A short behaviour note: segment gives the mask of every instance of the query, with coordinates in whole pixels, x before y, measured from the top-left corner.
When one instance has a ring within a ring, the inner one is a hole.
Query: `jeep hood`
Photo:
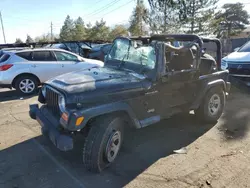
[[[59,90],[60,90],[66,94],[71,95],[76,95],[81,96],[79,95],[89,96],[102,95],[105,93],[111,93],[138,88],[142,88],[141,81],[146,78],[141,75],[125,71],[122,71],[105,67],[96,68],[81,70],[65,74],[57,77],[45,83]]]

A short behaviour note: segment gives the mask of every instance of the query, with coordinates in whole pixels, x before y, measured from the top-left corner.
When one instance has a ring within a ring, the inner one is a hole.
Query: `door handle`
[[[36,65],[32,65],[32,67],[36,67]]]

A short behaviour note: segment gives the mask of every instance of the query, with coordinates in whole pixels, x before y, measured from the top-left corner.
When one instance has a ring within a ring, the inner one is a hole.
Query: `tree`
[[[43,35],[35,38],[36,43],[37,42],[47,42],[51,41],[51,35],[49,34],[45,34]]]
[[[75,24],[73,36],[73,40],[81,40],[85,39],[86,35],[85,27],[83,19],[81,17],[77,17],[79,18],[75,21]]]
[[[20,38],[16,38],[16,39],[15,43],[18,44],[23,43],[23,42]]]
[[[35,41],[28,35],[27,36],[26,43],[29,43],[27,44],[32,43]]]
[[[129,30],[132,35],[139,36],[145,35],[147,32],[145,26],[146,25],[144,20],[145,20],[147,12],[147,8],[146,10],[143,0],[137,0],[137,4],[134,10],[133,11],[132,15],[130,19],[130,25]]]
[[[87,39],[94,40],[108,40],[110,31],[110,29],[107,25],[106,27],[106,23],[103,19],[100,21],[96,21],[95,25],[91,27],[91,25],[87,25],[87,32],[88,34]]]
[[[213,16],[215,8],[217,8],[215,6],[218,1],[219,0],[179,0],[181,3],[177,5],[179,10],[180,10],[179,15],[180,20],[181,20],[184,25],[186,32],[193,34],[200,34],[204,33],[207,29],[210,22]]]
[[[85,29],[86,35],[86,39],[89,39],[91,35],[92,31],[92,27],[93,27],[91,23],[89,21],[88,25],[87,23]]]
[[[164,15],[159,13],[158,11],[156,12],[153,10],[152,10],[148,12],[147,15],[145,22],[148,24],[151,34],[169,33],[179,33],[181,29],[181,25],[178,20],[177,15],[172,13],[168,15],[166,19],[167,21],[168,22],[163,21],[165,20],[165,16]]]
[[[223,5],[222,10],[217,13],[216,12],[215,18],[213,22],[211,22],[211,25],[214,29],[214,34],[216,34],[218,38],[219,37],[229,37],[235,35],[245,29],[245,25],[249,24],[249,20],[250,16],[246,10],[244,10],[244,5],[241,3],[236,3],[234,4],[227,4]]]
[[[116,37],[121,36],[126,36],[128,35],[128,31],[126,27],[122,25],[116,25],[111,31],[109,35],[109,40],[114,40]]]
[[[147,15],[147,24],[149,24],[150,28],[153,33],[164,33],[173,32],[173,28],[177,29],[179,28],[178,19],[178,10],[179,12],[177,5],[181,4],[181,1],[179,2],[176,1],[178,0],[148,0],[151,10]]]
[[[73,40],[74,30],[74,23],[72,19],[71,19],[69,15],[68,15],[65,20],[60,32],[60,39],[63,41],[68,41]]]

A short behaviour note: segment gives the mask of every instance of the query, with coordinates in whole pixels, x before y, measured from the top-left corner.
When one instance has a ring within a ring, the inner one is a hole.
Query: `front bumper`
[[[42,106],[40,109],[37,104],[32,104],[34,105],[30,105],[30,109],[29,114],[31,118],[37,120],[37,121],[41,126],[41,128],[43,135],[48,136],[52,142],[59,150],[64,151],[72,150],[73,148],[73,139],[69,134],[65,134],[63,133],[59,130],[60,126],[60,124],[49,112],[46,107],[47,106]]]

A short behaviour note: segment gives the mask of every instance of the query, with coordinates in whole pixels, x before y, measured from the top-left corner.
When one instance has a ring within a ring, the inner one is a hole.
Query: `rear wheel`
[[[218,87],[214,88],[213,88],[208,91],[204,99],[202,104],[200,106],[195,112],[195,115],[201,120],[203,120],[207,122],[216,122],[220,117],[221,116],[224,109],[225,103],[225,93],[222,88],[216,88]]]
[[[17,79],[15,82],[15,89],[20,93],[24,95],[28,95],[33,94],[37,91],[38,86],[38,82],[36,78],[32,76],[22,76],[18,78]]]
[[[83,152],[83,162],[86,168],[91,171],[96,172],[101,172],[105,168],[115,161],[120,150],[122,143],[124,135],[124,122],[122,118],[118,116],[119,117],[113,116],[105,116],[95,119],[90,125],[90,130],[87,137],[85,141]]]

